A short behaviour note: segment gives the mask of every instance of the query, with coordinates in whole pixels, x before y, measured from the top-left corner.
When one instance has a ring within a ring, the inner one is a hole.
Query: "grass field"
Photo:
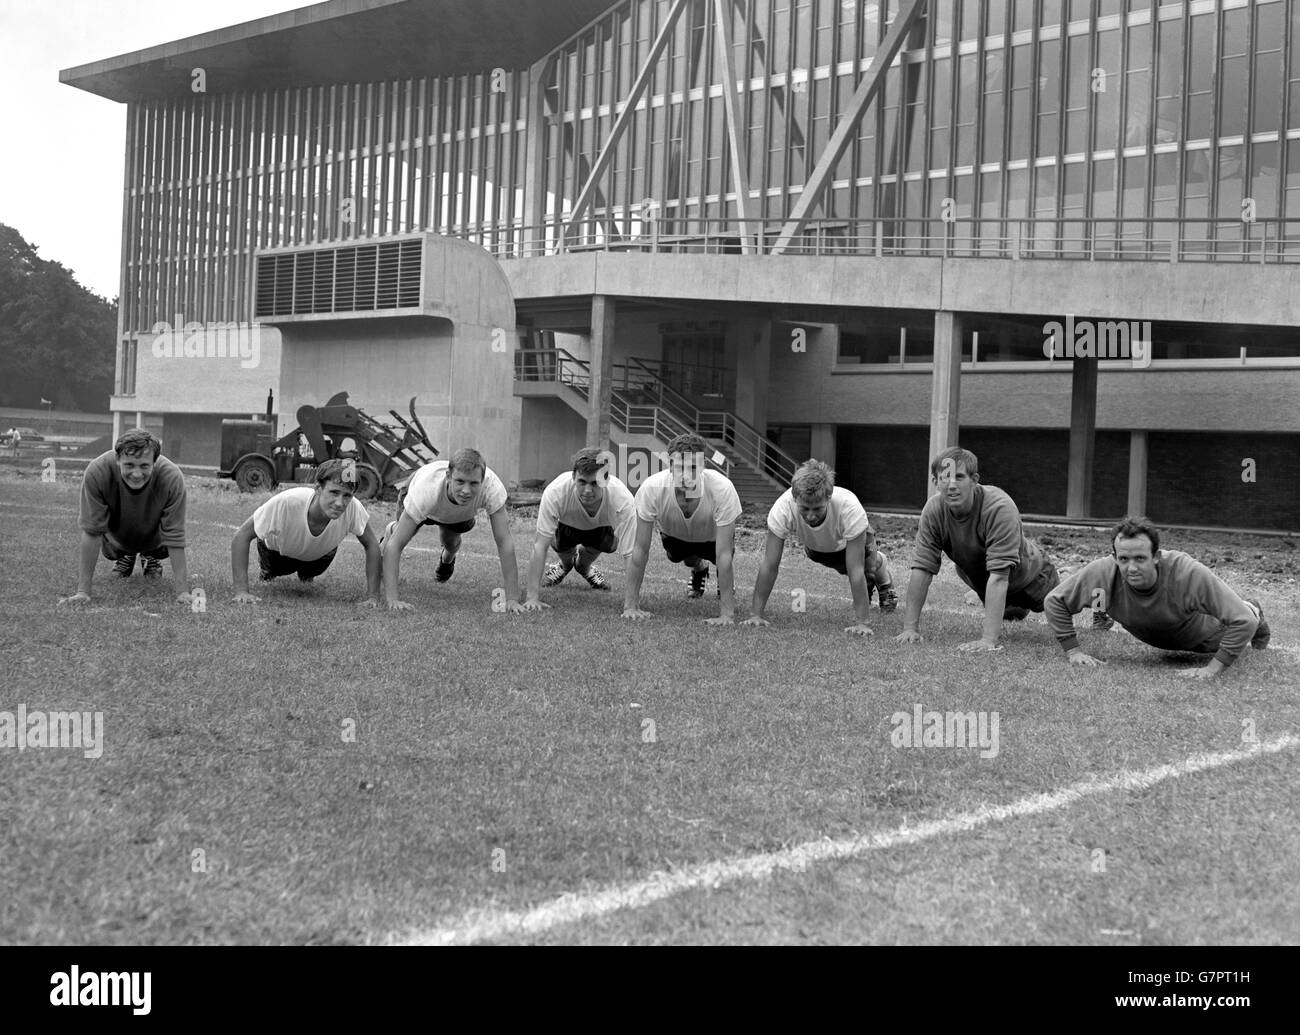
[[[554,899],[812,842],[892,832],[1121,772],[1140,770],[1300,733],[1300,589],[1289,544],[1203,535],[1166,545],[1213,557],[1228,583],[1265,604],[1275,649],[1247,652],[1220,682],[1185,682],[1176,672],[1196,660],[1159,654],[1122,633],[1084,633],[1084,647],[1112,662],[1100,670],[1070,669],[1040,617],[1008,627],[1004,653],[966,657],[953,648],[977,636],[979,617],[948,566],[932,590],[919,647],[893,644],[902,616],[873,613],[874,639],[851,639],[848,582],[788,550],[764,629],[705,627],[717,599],[685,600],[685,574],[654,549],[642,601],[657,618],[636,626],[621,621],[622,562],[606,558],[614,593],[595,593],[574,577],[542,595],[555,609],[526,617],[491,613],[500,567],[485,523],[468,535],[452,581],[434,584],[435,537],[426,529],[403,561],[403,596],[419,609],[409,615],[363,610],[362,550],[352,541],[313,589],[252,583],[263,602],[253,610],[230,604],[229,537],[260,500],[197,485],[190,492],[190,573],[208,596],[203,614],[173,604],[169,568],[160,583],[116,579],[101,560],[91,607],[70,614],[54,604],[74,586],[77,483],[4,475],[0,486],[5,523],[1,709],[103,712],[103,757],[72,749],[0,749],[0,941],[8,943],[387,943],[461,929],[464,919],[540,907]],[[1289,748],[1137,789],[1101,793],[1046,811],[751,879],[691,887],[648,904],[506,938],[539,943],[1293,943],[1300,939],[1300,811],[1296,807],[1296,749]],[[892,715],[924,710],[998,713],[998,750],[894,746]],[[879,523],[901,596],[906,583],[913,521]],[[1099,555],[1099,533],[1046,531],[1058,562]],[[741,535],[737,598],[747,604],[762,546],[759,531]],[[514,520],[521,567],[527,562],[532,516]],[[807,593],[806,613],[791,612],[792,590]]]

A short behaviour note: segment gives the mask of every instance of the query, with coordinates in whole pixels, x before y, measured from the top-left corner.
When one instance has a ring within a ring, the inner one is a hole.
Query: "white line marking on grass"
[[[857,857],[871,851],[910,845],[944,835],[969,831],[985,824],[1055,811],[1087,798],[1118,791],[1136,791],[1194,772],[1209,770],[1300,746],[1300,737],[1288,734],[1270,741],[1231,752],[1194,755],[1177,764],[1162,765],[1139,772],[1123,770],[1109,777],[1086,779],[1052,792],[1030,795],[1007,805],[983,805],[975,810],[890,831],[849,839],[812,841],[774,852],[691,866],[670,873],[656,872],[641,881],[580,893],[569,893],[526,911],[474,910],[449,925],[393,939],[394,943],[405,945],[447,945],[535,935],[563,925],[601,917],[621,910],[642,908],[680,893],[742,881],[766,879],[779,870],[802,872],[812,863]]]

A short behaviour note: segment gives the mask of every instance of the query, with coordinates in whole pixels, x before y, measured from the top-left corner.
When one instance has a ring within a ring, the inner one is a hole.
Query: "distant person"
[[[995,486],[981,484],[976,455],[956,446],[940,453],[931,463],[931,473],[939,492],[927,501],[920,518],[913,557],[903,632],[895,638],[898,643],[921,642],[919,620],[933,579],[939,573],[943,554],[953,561],[960,580],[977,593],[985,608],[982,638],[959,645],[962,652],[997,651],[1003,619],[1023,620],[1030,611],[1042,612],[1045,597],[1059,582],[1058,572],[1038,544],[1024,534],[1019,510],[1009,495]]]
[[[623,617],[634,620],[652,617],[640,607],[641,590],[655,526],[659,526],[663,549],[671,563],[684,565],[690,573],[688,599],[700,599],[705,593],[711,562],[717,565],[721,610],[718,618],[707,619],[708,624],[729,625],[734,623],[734,566],[735,524],[743,509],[733,482],[719,471],[708,469],[706,457],[712,452],[703,438],[695,434],[681,434],[667,444],[668,469],[650,476],[640,485],[634,497],[637,522],[634,545],[628,562]]]
[[[825,463],[812,459],[799,466],[793,477],[791,487],[773,505],[767,518],[768,530],[765,553],[754,587],[750,616],[740,624],[751,626],[768,626],[764,611],[776,580],[786,539],[798,537],[809,559],[848,577],[858,623],[845,629],[848,634],[867,636],[874,635],[868,621],[872,591],[879,589],[881,612],[890,613],[898,606],[886,557],[875,548],[875,538],[866,513],[854,492],[834,485],[835,472]]]
[[[126,579],[133,574],[137,558],[141,559],[142,574],[145,579],[161,578],[161,558],[170,559],[177,602],[190,603],[186,556],[186,485],[179,467],[160,455],[161,443],[146,429],[132,429],[119,437],[113,448],[90,462],[82,478],[79,522],[82,532],[77,593],[59,603],[79,603],[89,601],[95,565],[100,554],[114,562],[113,572]]]
[[[571,470],[553,479],[545,488],[539,506],[534,544],[527,578],[525,610],[536,611],[551,606],[540,602],[540,590],[544,574],[546,587],[558,585],[572,571],[576,570],[592,589],[608,591],[609,587],[603,572],[593,565],[602,553],[619,553],[627,557],[633,552],[637,526],[636,510],[632,492],[609,469],[612,458],[609,453],[588,446],[573,455]],[[546,566],[547,553],[555,549],[560,562]]]
[[[479,510],[487,514],[495,540],[505,586],[505,610],[514,613],[522,611],[516,554],[507,506],[507,488],[477,450],[466,448],[456,451],[448,461],[436,461],[418,469],[398,498],[398,518],[387,526],[383,540],[383,581],[386,604],[392,610],[409,610],[414,606],[399,599],[398,590],[401,554],[420,528],[427,525],[438,527],[441,553],[434,577],[439,584],[452,578],[463,535],[474,527]]]
[[[1045,598],[1046,617],[1071,664],[1094,666],[1106,664],[1080,649],[1072,615],[1090,608],[1104,608],[1112,619],[1142,642],[1162,650],[1214,655],[1207,665],[1185,670],[1179,674],[1188,678],[1214,678],[1234,663],[1248,643],[1253,649],[1266,649],[1272,635],[1259,601],[1242,598],[1207,567],[1181,551],[1160,549],[1160,532],[1145,517],[1128,517],[1111,531],[1112,555],[1093,561],[1067,578]]]
[[[365,552],[368,595],[362,606],[379,606],[382,602],[380,577],[382,553],[364,505],[355,497],[356,483],[355,467],[340,459],[330,459],[315,470],[315,487],[297,486],[283,490],[257,508],[233,536],[231,544],[232,573],[235,603],[254,603],[258,599],[248,591],[248,564],[251,543],[256,540],[261,581],[266,582],[295,573],[301,583],[310,584],[330,567],[342,542],[349,534],[357,536]]]
[[[15,427],[11,427],[9,434],[11,450],[11,455],[16,458],[20,456],[20,449],[22,438],[20,431]]]

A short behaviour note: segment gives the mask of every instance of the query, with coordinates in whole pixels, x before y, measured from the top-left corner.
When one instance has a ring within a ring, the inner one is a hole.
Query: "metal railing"
[[[1014,260],[1057,259],[1096,261],[1228,262],[1266,264],[1300,263],[1300,219],[1185,218],[1091,219],[1061,217],[1027,218],[967,218],[950,219],[822,219],[808,223],[790,242],[783,255],[970,258]],[[584,222],[566,237],[561,223],[483,231],[472,238],[499,259],[537,258],[592,251],[670,254],[771,254],[786,221],[688,218],[660,218],[621,228],[609,223]]]
[[[650,435],[666,443],[679,434],[695,433],[711,441],[732,452],[751,467],[783,485],[789,485],[798,463],[744,420],[729,411],[703,411],[664,382],[648,361],[631,356],[625,363],[615,364],[611,388],[611,421],[625,433]],[[521,350],[515,354],[515,380],[563,383],[589,400],[591,380],[590,363],[561,349]],[[730,476],[732,464],[728,457],[718,467]]]

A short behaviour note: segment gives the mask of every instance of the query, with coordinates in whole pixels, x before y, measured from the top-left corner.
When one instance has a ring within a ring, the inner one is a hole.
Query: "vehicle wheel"
[[[241,462],[235,472],[235,480],[240,490],[244,492],[270,491],[275,485],[274,471],[270,461],[260,457],[254,457]]]
[[[378,496],[382,487],[382,481],[378,470],[372,465],[365,463],[356,463],[355,468],[357,478],[355,496],[362,500],[371,500]]]

